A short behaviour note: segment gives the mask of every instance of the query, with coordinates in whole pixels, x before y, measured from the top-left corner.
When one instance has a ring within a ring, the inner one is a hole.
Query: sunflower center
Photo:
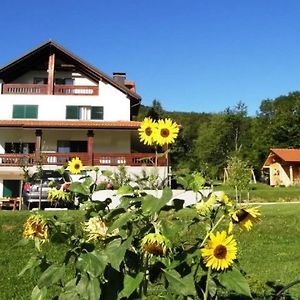
[[[151,136],[152,132],[152,129],[149,127],[148,126],[145,130],[145,134],[148,136]]]
[[[214,256],[219,259],[224,259],[226,256],[227,252],[227,248],[223,245],[218,245],[214,250]]]
[[[246,219],[249,214],[248,212],[242,209],[239,211],[238,211],[237,215],[236,213],[238,220],[238,222],[241,222]]]
[[[163,247],[155,243],[148,243],[144,245],[144,250],[149,253],[151,254],[158,255],[162,256],[164,253]]]
[[[163,138],[167,138],[170,134],[170,132],[167,128],[163,128],[162,130],[161,128],[161,135]]]
[[[76,169],[80,169],[80,163],[79,165],[78,163],[74,165],[75,170]]]

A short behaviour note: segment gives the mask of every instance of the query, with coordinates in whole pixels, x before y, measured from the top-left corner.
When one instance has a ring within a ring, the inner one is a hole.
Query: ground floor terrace
[[[0,197],[5,199],[18,197],[21,195],[23,180],[23,172],[24,168],[29,168],[32,174],[38,165],[45,169],[53,169],[66,166],[71,159],[77,157],[82,161],[84,166],[96,166],[100,169],[115,169],[120,165],[125,166],[129,173],[140,173],[144,171],[150,172],[154,169],[157,169],[161,177],[165,176],[168,163],[168,158],[164,155],[156,156],[153,150],[148,147],[145,148],[138,140],[138,132],[139,122],[126,121],[102,122],[76,121],[49,122],[45,121],[0,120]]]

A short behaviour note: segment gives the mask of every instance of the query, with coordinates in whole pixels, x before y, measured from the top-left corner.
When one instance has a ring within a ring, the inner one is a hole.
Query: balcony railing
[[[75,157],[79,157],[84,165],[90,165],[88,153],[77,152],[75,153],[71,153],[42,153],[41,157],[37,158],[34,154],[0,154],[0,166],[13,166],[17,167],[26,166],[30,166],[42,163],[42,165],[51,165],[62,166],[68,163],[71,159]],[[92,166],[116,166],[120,165],[131,166],[166,166],[167,162],[166,157],[158,157],[156,160],[155,154],[149,153],[93,153]]]
[[[55,85],[54,88],[54,94],[57,95],[98,95],[98,86],[83,86],[65,85]]]
[[[43,94],[44,95],[48,94],[48,85],[38,84],[3,84],[2,94],[20,94],[39,95]],[[98,86],[71,85],[55,85],[53,95],[81,95],[93,96],[98,95],[99,91]]]
[[[37,84],[3,84],[3,94],[47,94],[47,85]]]

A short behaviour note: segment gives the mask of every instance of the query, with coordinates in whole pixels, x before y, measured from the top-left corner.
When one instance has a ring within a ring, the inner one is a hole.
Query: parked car
[[[48,199],[48,191],[53,188],[60,189],[63,185],[68,186],[72,179],[69,173],[65,171],[62,175],[58,170],[43,170],[41,175],[37,172],[33,174],[28,182],[24,183],[23,188],[23,201],[25,208],[30,209],[34,207],[38,207],[40,196],[41,198],[42,208],[47,206],[51,206],[51,200]],[[63,204],[59,203],[60,207]],[[56,207],[58,203],[55,203]]]

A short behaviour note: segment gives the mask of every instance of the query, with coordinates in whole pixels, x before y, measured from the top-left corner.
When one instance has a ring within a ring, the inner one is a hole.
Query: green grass
[[[252,202],[291,202],[300,201],[300,186],[296,186],[284,187],[283,186],[277,187],[272,187],[266,184],[259,183],[255,184],[251,184],[249,191],[249,201]],[[221,190],[227,193],[231,198],[235,198],[235,191],[226,184],[216,184],[213,189],[217,191]],[[248,198],[247,192],[243,190],[242,194],[243,200]]]
[[[241,232],[237,229],[236,233],[239,246],[239,262],[241,267],[245,272],[255,299],[271,299],[270,295],[281,286],[285,285],[297,278],[300,278],[299,268],[300,254],[300,227],[299,222],[300,204],[278,204],[274,205],[265,205],[261,207],[262,213],[262,220],[260,224],[255,225],[252,231],[248,232]],[[33,247],[29,245],[20,247],[12,247],[21,239],[22,225],[30,213],[26,211],[0,211],[0,299],[14,300],[25,299],[30,299],[31,291],[35,284],[36,275],[25,274],[22,278],[16,276],[27,262],[33,251]],[[82,212],[78,211],[68,211],[65,212],[54,213],[65,219],[82,220]],[[47,250],[49,256],[55,258],[60,257],[64,249],[61,247],[50,245]],[[300,284],[293,289],[290,290],[294,299],[300,299]],[[190,234],[197,234],[196,231]]]

